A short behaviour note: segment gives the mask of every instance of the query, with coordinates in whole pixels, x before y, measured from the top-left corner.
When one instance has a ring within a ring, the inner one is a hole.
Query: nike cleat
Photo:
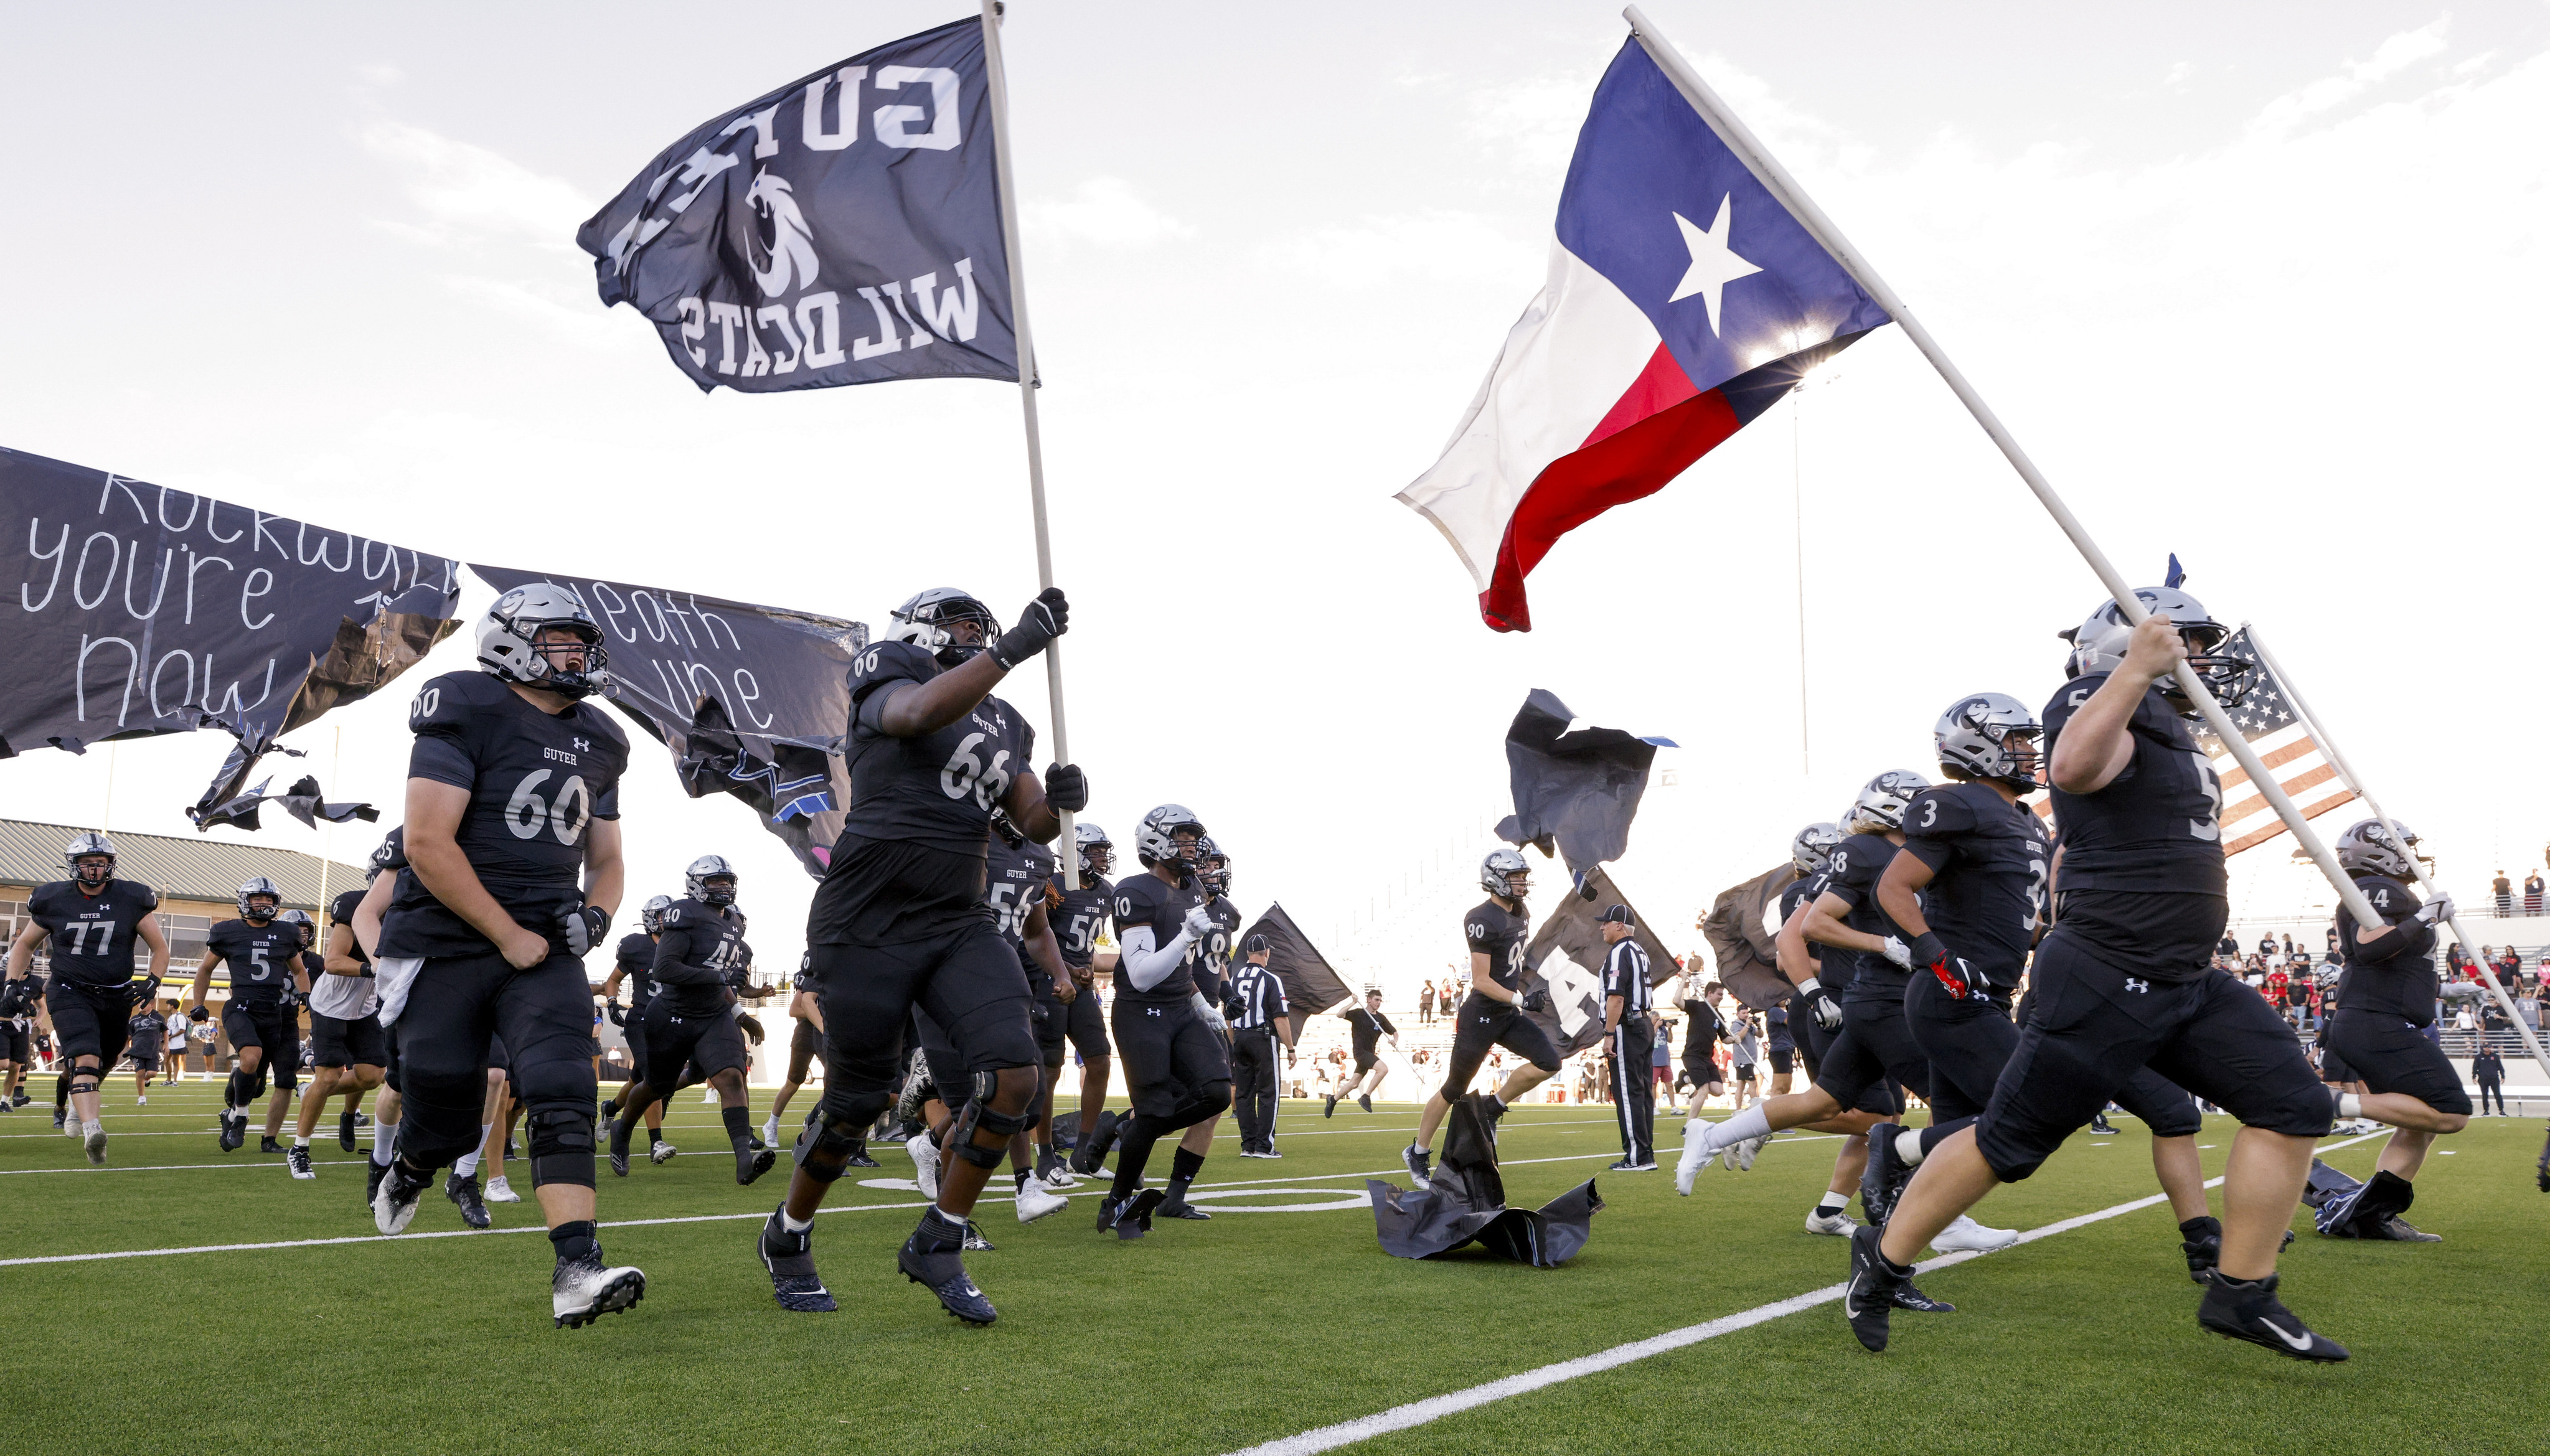
[[[1038,1179],[1030,1177],[1017,1190],[1015,1209],[1020,1223],[1030,1223],[1064,1211],[1068,1206],[1067,1199],[1051,1191]]]
[[[383,1177],[372,1201],[376,1227],[381,1234],[390,1235],[402,1233],[414,1217],[423,1192],[431,1185],[431,1174],[413,1174],[402,1163],[394,1162]]]
[[[83,1141],[85,1155],[92,1166],[103,1166],[106,1162],[107,1134],[100,1123],[92,1122],[87,1124]],[[2429,1235],[2419,1235],[2423,1239],[2432,1240],[2437,1236]]]
[[[484,1202],[491,1204],[519,1204],[522,1200],[521,1195],[512,1189],[508,1179],[501,1174],[488,1180],[483,1191]]]
[[[1912,1175],[1912,1169],[1901,1160],[1896,1148],[1896,1138],[1904,1129],[1898,1124],[1880,1123],[1872,1126],[1867,1136],[1868,1158],[1861,1183],[1861,1200],[1864,1212],[1872,1225],[1882,1227],[1889,1217],[1896,1199]]]
[[[760,1141],[762,1145],[775,1144],[778,1139],[778,1116],[774,1114],[765,1119],[760,1134]]]
[[[963,1252],[984,1253],[996,1251],[997,1247],[985,1236],[976,1222],[970,1218],[964,1221]]]
[[[1622,1173],[1644,1171],[1654,1171],[1657,1166],[1653,1161],[1635,1162],[1625,1157],[1608,1166],[1607,1171]]]
[[[2202,1328],[2227,1338],[2247,1341],[2289,1358],[2321,1363],[2341,1362],[2350,1358],[2346,1348],[2313,1332],[2275,1297],[2281,1276],[2272,1274],[2255,1282],[2233,1280],[2217,1272],[2208,1284],[2197,1317]]]
[[[1428,1148],[1413,1144],[1403,1150],[1403,1161],[1417,1190],[1422,1191],[1431,1190],[1431,1156]]]
[[[1805,1219],[1804,1230],[1812,1234],[1847,1237],[1861,1225],[1842,1209],[1826,1213],[1819,1209],[1812,1209]]]
[[[346,1113],[341,1115],[338,1120],[338,1139],[342,1150],[348,1152],[357,1151],[357,1141],[356,1113]]]
[[[444,1196],[457,1207],[466,1225],[474,1229],[483,1229],[492,1226],[492,1218],[483,1202],[475,1173],[465,1178],[455,1172],[445,1177]]]
[[[1698,1178],[1706,1169],[1712,1158],[1706,1135],[1710,1124],[1695,1117],[1687,1122],[1684,1131],[1685,1140],[1677,1164],[1675,1182],[1676,1193],[1686,1198],[1692,1194]]]
[[[1857,1340],[1870,1352],[1883,1352],[1888,1346],[1890,1316],[1898,1293],[1909,1281],[1909,1270],[1900,1270],[1886,1259],[1880,1247],[1881,1232],[1876,1225],[1865,1225],[1851,1233],[1851,1278],[1843,1301],[1846,1317]]]
[[[920,1190],[926,1199],[933,1201],[938,1197],[939,1150],[932,1134],[925,1131],[914,1135],[906,1141],[906,1147],[915,1164],[915,1177]]]
[[[988,1326],[997,1319],[997,1310],[970,1278],[965,1269],[960,1251],[952,1249],[930,1251],[921,1248],[921,1233],[917,1229],[898,1252],[897,1265],[907,1278],[929,1290],[948,1313],[969,1325]]]
[[[286,1160],[292,1179],[305,1181],[316,1179],[308,1145],[296,1143],[287,1153]]]
[[[1897,1286],[1893,1292],[1892,1300],[1894,1308],[1915,1311],[1940,1313],[1955,1312],[1956,1307],[1949,1303],[1931,1298],[1907,1281]]]
[[[1745,1138],[1728,1150],[1734,1160],[1731,1165],[1736,1172],[1749,1172],[1768,1139],[1763,1137]]]
[[[868,1155],[863,1146],[852,1151],[844,1160],[844,1166],[869,1169],[880,1168],[884,1165]]]
[[[646,1280],[642,1272],[633,1267],[606,1267],[596,1253],[575,1260],[560,1258],[553,1274],[553,1327],[577,1328],[603,1315],[628,1310],[642,1300]]]
[[[2087,1130],[2094,1135],[2114,1135],[2117,1129],[2107,1121],[2103,1114],[2094,1117]]]
[[[52,1125],[54,1129],[59,1130],[63,1128],[65,1123],[67,1113],[65,1108],[56,1107],[52,1115]],[[227,1126],[227,1115],[225,1115],[225,1129]]]
[[[766,1148],[755,1150],[753,1146],[736,1148],[736,1178],[738,1186],[748,1186],[769,1170],[775,1164],[777,1153]]]
[[[1979,1223],[1967,1215],[1961,1214],[1931,1240],[1931,1247],[1941,1253],[1965,1252],[1988,1253],[2007,1248],[2018,1241],[2018,1231],[2014,1229],[1993,1228]]]
[[[1065,1164],[1057,1162],[1038,1177],[1046,1188],[1052,1190],[1066,1190],[1078,1187],[1081,1180],[1071,1172]]]
[[[678,1155],[678,1149],[668,1141],[657,1141],[650,1148],[648,1154],[651,1163],[660,1166]]]
[[[756,1249],[772,1280],[775,1299],[783,1310],[793,1312],[834,1312],[838,1307],[819,1278],[811,1252],[811,1228],[793,1233],[784,1226],[784,1205],[765,1221]]]

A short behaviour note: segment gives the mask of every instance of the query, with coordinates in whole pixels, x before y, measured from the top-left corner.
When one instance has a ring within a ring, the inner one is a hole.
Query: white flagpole
[[[2430,901],[2438,892],[2418,858],[2405,848],[2406,841],[2398,826],[2376,801],[2303,698],[2297,686],[2252,626],[2248,628],[2250,643],[2267,669],[2284,686],[2293,706],[2324,756],[2401,846],[2421,891]],[[2550,1080],[2550,1054],[2521,1017],[2491,969],[2479,978],[2503,1011],[2546,1078]],[[2475,942],[2456,915],[2449,922],[2465,955],[2475,967],[2483,964]]]
[[[1984,429],[2101,580],[2130,624],[2139,625],[2147,615],[2128,584],[1936,340],[1766,148],[1718,98],[1633,4],[1622,12],[1642,48],[1736,156],[1899,325]],[[2340,900],[2363,924],[2380,919],[2192,668],[2182,663],[2176,671],[2182,689],[2323,873]]]
[[[981,22],[985,41],[996,157],[996,172],[1018,354],[1034,537],[1040,589],[1054,586],[1036,398],[1036,367],[1029,320],[1008,120],[1008,91],[1000,36],[1002,0],[983,0]],[[1044,648],[1055,761],[1066,765],[1073,761],[1068,751],[1059,639]],[[1082,888],[1073,813],[1062,812],[1056,853],[1070,887]]]

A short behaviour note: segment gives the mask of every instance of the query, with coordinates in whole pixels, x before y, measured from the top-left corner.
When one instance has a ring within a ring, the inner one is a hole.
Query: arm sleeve
[[[1182,962],[1191,937],[1183,928],[1164,946],[1155,949],[1152,944],[1152,928],[1144,923],[1126,928],[1120,937],[1120,966],[1136,991],[1148,991],[1166,979]]]

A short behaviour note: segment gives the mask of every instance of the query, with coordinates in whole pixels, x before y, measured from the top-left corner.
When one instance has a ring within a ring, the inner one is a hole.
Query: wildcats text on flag
[[[675,365],[702,387],[770,392],[925,377],[1019,378],[982,28],[969,19],[891,43],[813,73],[701,126],[665,149],[577,233],[577,243],[593,256],[603,304],[629,303],[656,326]]]

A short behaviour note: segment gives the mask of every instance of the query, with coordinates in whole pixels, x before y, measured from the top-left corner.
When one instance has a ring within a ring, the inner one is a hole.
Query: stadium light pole
[[[1633,4],[1622,11],[1641,47],[1728,148],[1835,260],[1900,326],[1988,435],[2106,587],[2129,624],[2138,627],[2149,615],[2116,568],[1936,340],[1770,152]],[[2174,671],[2181,688],[2305,848],[2359,923],[2380,923],[2380,918],[2264,764],[2190,664],[2182,661]]]
[[[2279,681],[2321,751],[2401,848],[2421,891],[2430,901],[2438,892],[2423,865],[2409,849],[2404,835],[2352,768],[2279,661],[2253,626],[2245,625],[2251,644],[2270,673]],[[2468,960],[2482,971],[2479,982],[2494,996],[2545,1077],[2550,1081],[2550,1055],[2531,1028],[2526,1025],[2507,993],[2481,959],[2476,943],[2455,914],[2448,922]]]

